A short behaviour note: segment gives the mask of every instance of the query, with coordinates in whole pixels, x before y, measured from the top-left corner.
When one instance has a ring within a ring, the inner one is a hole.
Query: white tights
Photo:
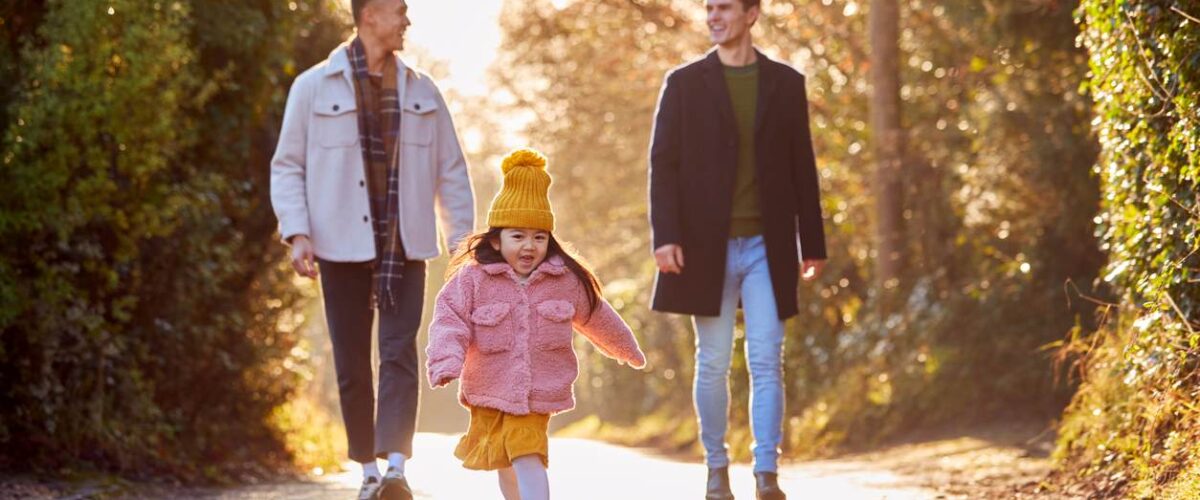
[[[505,500],[549,500],[549,488],[547,471],[538,455],[524,455],[515,459],[512,466],[498,471],[500,488]]]

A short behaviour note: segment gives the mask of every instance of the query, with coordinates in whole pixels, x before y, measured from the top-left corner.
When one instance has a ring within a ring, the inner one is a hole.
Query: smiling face
[[[710,33],[710,40],[715,44],[728,47],[739,45],[749,36],[749,30],[757,19],[759,12],[759,6],[746,8],[741,0],[706,0],[707,23]]]
[[[489,241],[493,248],[499,251],[505,260],[520,277],[528,277],[546,257],[550,238],[550,233],[544,230],[521,228],[504,228],[501,232],[498,240]]]
[[[362,17],[359,26],[360,33],[371,38],[379,44],[381,48],[387,51],[395,51],[404,49],[405,34],[411,22],[408,16],[408,7],[405,0],[372,0],[363,8]]]

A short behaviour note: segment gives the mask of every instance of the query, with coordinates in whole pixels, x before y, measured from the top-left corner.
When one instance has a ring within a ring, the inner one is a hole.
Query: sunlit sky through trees
[[[443,89],[451,89],[466,95],[483,95],[489,92],[485,74],[488,66],[495,57],[500,38],[498,19],[503,0],[410,0],[409,13],[412,22],[407,39],[412,47],[423,51],[448,67],[449,75],[440,79],[439,83]],[[349,0],[342,0],[343,4],[349,9]]]

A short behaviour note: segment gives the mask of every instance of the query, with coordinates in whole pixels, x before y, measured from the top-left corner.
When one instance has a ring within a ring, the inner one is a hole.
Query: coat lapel
[[[712,49],[704,60],[703,67],[704,82],[708,86],[711,98],[715,103],[721,116],[724,133],[734,133],[735,123],[730,95],[723,71],[723,67],[718,56],[716,49]]]
[[[401,109],[402,111],[405,106],[409,70],[405,62],[399,56],[399,54],[395,54],[396,59],[397,83],[397,95]],[[402,123],[400,127],[404,127]]]
[[[350,41],[346,41],[341,44],[330,53],[325,71],[326,76],[340,76],[352,90],[353,88],[352,72],[347,51]]]
[[[757,56],[759,63],[759,84],[755,117],[755,133],[756,137],[761,130],[765,120],[765,116],[772,102],[773,93],[777,87],[779,76],[776,70],[775,63],[756,49]]]

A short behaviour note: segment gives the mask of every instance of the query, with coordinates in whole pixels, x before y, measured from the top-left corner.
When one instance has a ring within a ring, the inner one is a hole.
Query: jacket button
[[[360,180],[360,187],[365,187],[365,182],[364,180]]]
[[[363,222],[368,222],[368,216],[364,215],[363,218]]]
[[[339,105],[335,104],[332,106],[332,110],[336,112],[337,111],[340,109]]]

